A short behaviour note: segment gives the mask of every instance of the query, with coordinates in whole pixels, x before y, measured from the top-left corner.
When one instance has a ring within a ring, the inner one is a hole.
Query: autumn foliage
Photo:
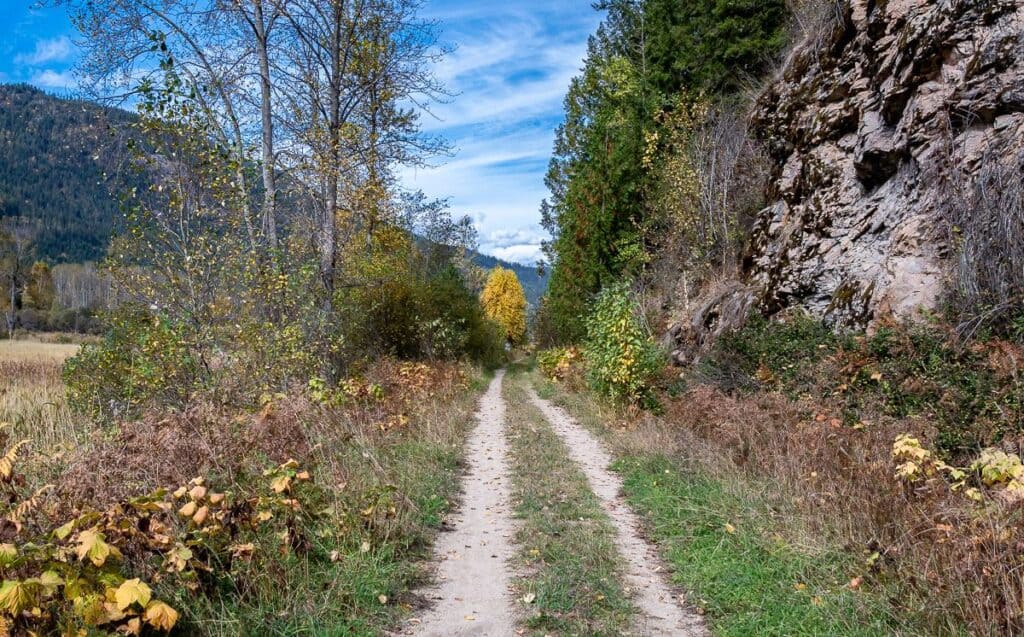
[[[516,275],[513,271],[498,266],[490,273],[481,296],[481,300],[485,312],[490,319],[501,325],[508,342],[515,344],[521,343],[526,335],[526,313],[527,303],[523,289]]]

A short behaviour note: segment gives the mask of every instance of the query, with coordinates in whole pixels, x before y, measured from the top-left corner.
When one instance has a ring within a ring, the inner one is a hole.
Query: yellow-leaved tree
[[[527,303],[523,289],[515,273],[511,270],[497,266],[490,272],[481,296],[481,302],[487,317],[499,324],[504,332],[507,340],[513,344],[521,343],[526,333],[526,311]]]

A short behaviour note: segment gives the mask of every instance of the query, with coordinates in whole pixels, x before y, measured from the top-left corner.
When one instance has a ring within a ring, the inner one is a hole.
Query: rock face
[[[804,45],[792,55],[774,85],[758,100],[753,115],[753,127],[764,141],[774,166],[767,206],[758,219],[744,272],[768,312],[799,305],[839,325],[864,325],[884,315],[909,316],[920,306],[934,306],[945,288],[947,247],[944,210],[955,190],[967,187],[985,162],[1019,158],[1024,141],[1024,0],[849,0],[843,3],[827,36]]]

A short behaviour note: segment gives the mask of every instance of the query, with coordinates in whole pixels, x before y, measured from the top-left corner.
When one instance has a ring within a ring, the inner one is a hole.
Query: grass
[[[509,376],[505,385],[510,436],[516,517],[521,521],[517,537],[524,576],[517,582],[520,601],[531,599],[526,626],[534,635],[628,635],[629,622],[634,611],[621,586],[621,563],[616,548],[614,531],[584,475],[568,457],[565,446],[539,412],[529,402],[517,376]]]
[[[772,531],[771,514],[755,497],[746,498],[709,476],[695,471],[684,471],[664,456],[622,458],[613,468],[622,474],[628,499],[635,509],[644,513],[653,535],[674,571],[673,579],[696,595],[714,633],[725,636],[760,635],[858,635],[900,634],[902,627],[881,599],[850,589],[851,576],[867,568],[840,551],[819,547],[794,546]]]
[[[378,635],[393,626],[412,609],[422,604],[414,591],[426,580],[423,565],[430,556],[430,544],[440,525],[441,516],[450,506],[458,487],[460,450],[455,437],[448,444],[437,440],[409,440],[380,451],[372,467],[357,446],[343,449],[313,466],[322,474],[328,472],[327,463],[344,464],[348,479],[343,489],[325,488],[324,507],[340,515],[328,514],[311,532],[312,550],[304,555],[292,553],[276,556],[270,564],[255,564],[232,573],[232,580],[218,597],[194,596],[180,590],[177,607],[187,609],[183,626],[203,635],[240,636],[256,633],[270,635]],[[356,524],[343,512],[366,506],[369,501],[385,508],[383,515],[360,516]],[[460,404],[453,413],[457,420],[467,415]],[[267,538],[267,549],[275,553],[275,538]],[[391,493],[400,493],[409,499],[399,503]],[[461,432],[462,424],[454,424],[453,433]],[[386,511],[394,503],[395,513]]]
[[[425,581],[427,560],[431,558],[431,543],[458,492],[463,442],[471,427],[479,390],[485,385],[473,376],[465,389],[438,388],[429,398],[419,400],[409,415],[409,427],[384,434],[351,420],[343,413],[334,413],[322,421],[306,422],[305,435],[312,445],[310,467],[323,483],[321,509],[327,513],[309,532],[313,547],[307,555],[289,554],[273,560],[270,566],[235,573],[230,588],[220,597],[202,598],[186,595],[180,604],[189,610],[188,623],[203,635],[238,636],[253,634],[284,635],[380,635],[423,603],[416,591]]]
[[[605,440],[617,460],[613,468],[623,476],[627,498],[647,526],[650,534],[674,572],[674,578],[704,610],[714,635],[837,635],[932,634],[921,627],[917,610],[889,604],[890,590],[865,561],[871,554],[836,542],[828,520],[813,517],[814,506],[800,507],[797,502],[819,502],[821,485],[803,480],[798,487],[786,480],[770,480],[737,466],[729,438],[704,440],[676,417],[673,402],[664,416],[630,414],[583,391],[571,391],[563,384],[553,384],[535,372],[531,377],[538,389],[569,410],[581,424]],[[709,427],[719,419],[737,421],[727,401],[690,405],[694,417],[706,417]],[[850,586],[856,577],[863,577],[856,587]],[[692,395],[678,400],[692,402]]]
[[[35,340],[0,340],[0,361],[24,363],[24,362],[62,364],[67,358],[76,354],[81,345],[69,343],[52,343]]]
[[[75,415],[68,406],[60,370],[65,359],[77,353],[78,345],[21,340],[0,340],[0,423],[9,423],[8,434],[11,440],[30,440],[29,452],[35,460],[46,467],[55,468],[59,463],[55,461],[82,445],[93,428],[90,422]]]

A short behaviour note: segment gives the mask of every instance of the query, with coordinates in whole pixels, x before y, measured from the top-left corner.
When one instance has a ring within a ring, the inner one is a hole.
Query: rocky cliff
[[[883,315],[909,316],[919,306],[934,306],[945,289],[948,253],[944,215],[953,192],[967,187],[986,163],[1013,161],[1018,171],[1024,139],[1024,0],[849,0],[841,3],[825,35],[796,49],[771,87],[757,101],[751,121],[757,134],[765,143],[772,165],[767,207],[759,216],[744,270],[763,307],[770,312],[798,305],[837,324],[865,324]]]

